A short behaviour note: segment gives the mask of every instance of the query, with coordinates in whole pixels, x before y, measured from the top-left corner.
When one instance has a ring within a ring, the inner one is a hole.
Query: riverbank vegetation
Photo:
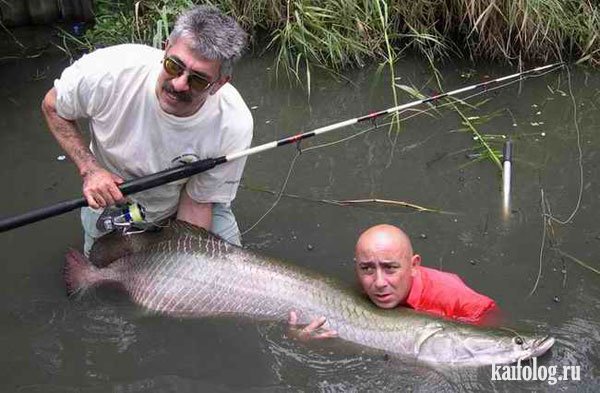
[[[371,61],[390,61],[407,51],[419,52],[431,63],[455,56],[476,59],[498,60],[514,63],[555,61],[560,59],[587,61],[597,66],[600,57],[600,6],[593,0],[430,0],[424,1],[402,0],[119,0],[96,0],[96,24],[88,30],[83,41],[90,47],[127,42],[136,42],[160,46],[166,38],[176,15],[191,4],[206,3],[213,4],[236,18],[251,35],[251,49],[260,52],[266,49],[276,52],[276,70],[298,79],[310,76],[310,69],[315,67],[337,72],[349,66],[361,66]]]
[[[271,50],[275,55],[275,73],[304,84],[310,94],[312,70],[319,69],[340,75],[345,68],[361,66],[374,62],[389,70],[394,103],[398,105],[397,90],[414,91],[413,87],[397,85],[394,76],[394,63],[407,51],[422,56],[431,67],[437,85],[441,90],[441,82],[435,64],[454,58],[500,61],[524,68],[530,63],[537,65],[560,60],[586,62],[597,66],[600,60],[600,5],[590,0],[369,0],[96,0],[96,17],[94,25],[80,38],[64,32],[71,42],[90,51],[96,47],[128,42],[149,44],[158,47],[164,45],[176,16],[183,10],[195,4],[211,4],[236,18],[250,36],[250,50],[258,55]],[[486,145],[467,116],[450,101],[454,110],[459,111],[467,132],[472,132],[481,145],[482,153],[499,167],[499,151]],[[396,113],[392,123],[398,125],[401,121]]]

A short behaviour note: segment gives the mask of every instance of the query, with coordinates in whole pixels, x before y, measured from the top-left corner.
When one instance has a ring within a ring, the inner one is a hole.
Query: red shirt
[[[421,266],[418,266],[419,272],[413,279],[412,286],[406,301],[408,306],[416,310],[465,322],[476,323],[480,322],[486,313],[496,308],[495,302],[488,297],[478,293],[470,288],[456,275]]]

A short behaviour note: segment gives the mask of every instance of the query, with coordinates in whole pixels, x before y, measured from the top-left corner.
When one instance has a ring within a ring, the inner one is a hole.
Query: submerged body
[[[229,244],[203,230],[175,220],[162,232],[104,239],[92,251],[92,257],[101,268],[96,267],[74,250],[66,257],[65,278],[70,293],[108,282],[118,282],[129,294],[134,302],[154,312],[181,316],[238,315],[261,319],[285,321],[291,309],[297,312],[301,321],[307,322],[318,316],[326,316],[329,328],[336,330],[342,339],[425,363],[472,366],[509,363],[543,354],[553,345],[554,339],[546,336],[530,337],[519,335],[511,330],[485,328],[457,323],[420,314],[408,309],[380,310],[367,300],[330,280],[284,263]],[[109,254],[118,249],[120,254]],[[111,245],[112,240],[121,243]]]

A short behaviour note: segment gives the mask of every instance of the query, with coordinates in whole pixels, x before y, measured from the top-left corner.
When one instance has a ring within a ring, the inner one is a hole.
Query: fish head
[[[493,334],[484,340],[479,337],[479,345],[478,358],[487,359],[487,363],[498,364],[507,364],[514,363],[520,360],[525,360],[543,355],[554,345],[555,341],[553,337],[546,335],[524,334],[509,330],[504,334],[496,333],[495,338]],[[489,348],[485,349],[485,343],[490,344]],[[478,340],[478,338],[473,338],[473,340]]]
[[[428,362],[438,363],[442,362],[454,365],[477,366],[496,364],[508,364],[540,356],[547,352],[555,344],[555,339],[549,336],[530,334],[522,334],[506,328],[479,328],[466,326],[463,328],[459,327],[455,329],[439,329],[421,342],[418,351],[418,358]]]

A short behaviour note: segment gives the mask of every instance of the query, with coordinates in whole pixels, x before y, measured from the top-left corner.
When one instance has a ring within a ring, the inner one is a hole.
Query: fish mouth
[[[540,356],[547,352],[555,343],[555,339],[550,336],[545,336],[534,341],[532,345],[532,353],[526,358],[536,357]]]

